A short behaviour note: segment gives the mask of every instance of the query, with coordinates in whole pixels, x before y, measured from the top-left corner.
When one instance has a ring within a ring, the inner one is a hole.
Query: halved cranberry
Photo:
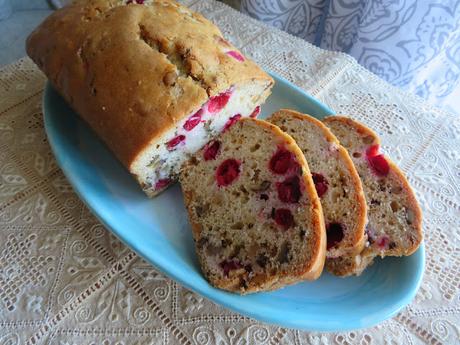
[[[290,210],[288,209],[276,209],[274,213],[274,219],[276,223],[286,230],[293,226],[294,224],[294,218]]]
[[[367,148],[366,152],[366,156],[369,157],[373,157],[378,155],[379,149],[379,145],[377,144],[375,145],[373,145]]]
[[[316,190],[319,197],[321,197],[327,192],[328,188],[328,182],[326,178],[321,174],[312,172],[312,178],[315,185]]]
[[[381,249],[386,249],[389,245],[390,241],[388,237],[389,236],[384,235],[376,241],[377,246]]]
[[[385,158],[383,154],[379,154],[379,145],[371,145],[366,151],[366,156],[370,166],[376,175],[381,176],[386,176],[389,172],[389,165]]]
[[[234,159],[228,159],[221,163],[221,164],[217,169],[216,173],[216,177],[217,183],[219,187],[226,186],[230,185],[239,176],[240,172],[240,162]]]
[[[189,117],[185,123],[184,123],[183,127],[186,131],[190,131],[194,128],[201,122],[201,118],[203,113],[203,109],[199,109],[196,113]]]
[[[249,117],[251,118],[255,118],[259,115],[261,111],[261,107],[260,106],[256,106],[256,107],[250,115]]]
[[[276,184],[278,193],[278,197],[282,202],[291,203],[297,203],[301,197],[300,184],[300,180],[298,176],[293,176],[288,178],[284,181]]]
[[[223,109],[228,102],[232,93],[229,89],[228,91],[222,93],[216,96],[211,97],[209,101],[207,106],[210,113],[214,113],[218,112]]]
[[[270,170],[276,174],[285,174],[289,169],[298,165],[295,160],[293,153],[285,149],[279,149],[273,156],[270,160],[269,165]]]
[[[229,260],[225,260],[220,263],[219,266],[223,269],[224,273],[225,276],[228,277],[230,271],[238,269],[243,267],[236,259],[233,259]]]
[[[177,146],[182,143],[185,142],[186,137],[184,136],[186,135],[179,135],[169,141],[167,144],[167,149],[171,151],[172,150]]]
[[[228,119],[223,129],[223,133],[224,132],[230,128],[232,126],[242,117],[241,114],[236,114]]]
[[[370,157],[368,157],[368,161],[374,173],[379,176],[387,176],[389,172],[390,168],[388,163],[383,154],[381,154],[376,156]]]
[[[220,142],[216,140],[214,140],[210,142],[205,146],[203,156],[205,161],[214,160],[219,152],[220,148]]]
[[[155,186],[155,190],[163,189],[164,187],[168,186],[171,182],[172,181],[168,178],[164,178],[166,179],[161,179],[156,182]]]
[[[245,60],[244,56],[237,51],[230,51],[226,52],[226,54],[241,62],[243,62]]]
[[[327,225],[326,233],[327,231],[327,250],[328,250],[333,247],[340,242],[341,242],[344,236],[344,228],[342,224],[338,223],[331,223]]]

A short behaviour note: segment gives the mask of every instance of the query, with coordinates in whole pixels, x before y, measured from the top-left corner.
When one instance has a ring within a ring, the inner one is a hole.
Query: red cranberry
[[[232,126],[242,117],[241,114],[236,114],[228,119],[223,129],[224,132],[230,128]]]
[[[218,112],[223,109],[228,102],[230,98],[231,94],[230,90],[227,91],[222,93],[216,96],[211,97],[208,103],[208,110],[210,113],[214,113]]]
[[[378,155],[379,149],[379,145],[377,144],[369,147],[368,148],[366,151],[366,156],[369,157],[373,157]]]
[[[224,273],[225,276],[228,277],[230,271],[238,269],[243,267],[236,259],[233,259],[229,260],[225,260],[220,263],[219,266],[223,269]]]
[[[184,123],[183,127],[186,131],[190,131],[194,128],[201,122],[201,118],[203,113],[203,110],[201,109],[196,112],[196,113],[189,117],[185,123]]]
[[[219,187],[226,186],[230,185],[239,176],[240,172],[240,162],[234,159],[228,159],[223,162],[220,165],[217,169],[216,174],[217,183]]]
[[[388,236],[384,235],[376,241],[377,246],[381,249],[386,249],[389,245],[390,240],[389,240]]]
[[[274,219],[276,223],[286,230],[293,226],[294,224],[294,218],[290,210],[288,209],[276,209],[274,213]]]
[[[387,176],[389,172],[390,168],[388,163],[383,154],[381,154],[376,156],[370,157],[368,157],[368,161],[370,166],[375,174],[378,176]]]
[[[283,202],[290,203],[297,203],[301,197],[300,184],[300,180],[298,176],[293,176],[288,178],[284,181],[280,183],[277,183],[278,198]]]
[[[331,223],[327,225],[326,233],[327,231],[327,248],[328,250],[333,247],[340,242],[341,242],[344,236],[344,228],[342,224],[338,223]]]
[[[236,51],[230,51],[226,52],[226,54],[241,62],[243,62],[245,59],[243,55]]]
[[[313,181],[315,185],[316,190],[319,197],[321,197],[327,192],[328,188],[328,182],[327,180],[322,174],[313,172],[312,175]]]
[[[163,189],[164,187],[168,186],[171,182],[171,180],[167,178],[163,179],[161,179],[156,182],[155,186],[155,190]]]
[[[171,151],[172,150],[177,146],[182,143],[185,142],[185,135],[179,135],[169,141],[167,144],[167,149]]]
[[[276,174],[285,174],[290,168],[298,166],[295,160],[294,154],[285,149],[279,149],[273,156],[270,160],[269,165],[270,170]]]
[[[261,111],[261,107],[260,106],[256,106],[256,107],[250,115],[249,117],[251,118],[255,118],[259,115]]]
[[[203,155],[205,161],[212,160],[214,160],[219,152],[220,148],[220,142],[216,140],[210,142],[205,146]]]

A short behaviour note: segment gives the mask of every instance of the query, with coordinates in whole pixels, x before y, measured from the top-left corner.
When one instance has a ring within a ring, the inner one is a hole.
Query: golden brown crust
[[[53,85],[76,111],[81,115],[107,144],[128,169],[139,153],[180,120],[197,109],[210,97],[228,89],[233,85],[257,80],[272,83],[272,79],[249,59],[240,62],[225,53],[229,50],[238,51],[223,38],[218,28],[203,17],[172,1],[160,1],[147,5],[133,4],[122,6],[123,1],[107,0],[78,1],[53,13],[29,37],[26,45],[28,54],[46,74]]]
[[[380,138],[375,131],[361,123],[350,118],[342,115],[333,115],[335,116],[330,116],[326,117],[322,120],[326,125],[331,122],[336,121],[343,123],[353,128],[360,134],[371,136],[373,139],[372,145],[381,145],[381,141]]]
[[[409,248],[399,249],[401,248],[389,249],[384,251],[376,252],[372,247],[366,248],[360,254],[362,261],[357,262],[354,257],[344,258],[344,268],[339,269],[337,263],[333,269],[332,273],[343,276],[353,275],[360,275],[367,265],[372,263],[374,257],[378,255],[382,257],[387,256],[400,256],[413,254],[418,248],[423,241],[422,220],[422,211],[416,199],[415,194],[406,177],[399,167],[385,155],[385,158],[390,168],[388,177],[398,181],[402,186],[409,206],[413,213],[413,220],[410,227],[416,232],[416,236],[412,236],[414,240]],[[380,145],[380,139],[374,131],[362,124],[345,116],[331,116],[325,118],[323,121],[326,125],[334,122],[339,122],[348,126],[362,135],[372,138],[372,145]]]
[[[347,250],[346,254],[355,254],[360,252],[363,250],[365,243],[365,237],[364,230],[367,220],[367,205],[360,178],[350,157],[347,150],[342,146],[334,134],[319,120],[311,116],[289,109],[280,109],[280,110],[271,115],[268,121],[272,119],[276,122],[276,118],[282,118],[286,114],[300,120],[312,123],[320,130],[322,134],[328,141],[337,145],[337,149],[341,157],[347,168],[352,180],[353,186],[356,191],[355,195],[356,199],[356,204],[359,205],[358,212],[356,216],[358,220],[352,241],[355,245]]]

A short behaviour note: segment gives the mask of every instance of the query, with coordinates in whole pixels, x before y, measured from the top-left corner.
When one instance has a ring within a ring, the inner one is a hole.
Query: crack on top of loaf
[[[156,38],[147,30],[145,26],[141,24],[139,27],[139,38],[143,41],[154,50],[164,55],[169,62],[176,67],[177,72],[180,77],[188,77],[189,75],[185,65],[183,56],[176,51],[173,46],[173,42],[166,39],[160,39]]]
[[[192,71],[197,66],[202,69],[204,68],[202,64],[190,55],[190,49],[176,44],[174,40],[163,39],[154,37],[145,26],[146,25],[139,24],[139,38],[154,50],[164,55],[171,65],[174,65],[178,75],[178,77],[185,78],[189,77],[200,87],[204,89],[209,96],[209,89],[202,79],[195,75]]]
[[[82,15],[81,20],[85,22],[92,22],[93,20],[97,20],[102,18],[106,16],[109,11],[112,7],[105,9],[98,6],[88,6],[83,8],[83,12],[84,11]]]

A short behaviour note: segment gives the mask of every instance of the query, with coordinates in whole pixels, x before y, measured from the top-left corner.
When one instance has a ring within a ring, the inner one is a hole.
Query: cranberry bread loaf
[[[180,180],[193,231],[197,252],[204,275],[212,285],[225,290],[242,293],[270,290],[306,279],[316,279],[321,274],[325,260],[326,240],[322,210],[305,158],[293,139],[275,126],[264,121],[253,119],[241,119],[219,137],[208,144],[183,166]]]
[[[361,181],[352,161],[347,151],[327,127],[320,121],[310,116],[299,113],[295,111],[282,109],[266,120],[278,126],[285,132],[292,136],[302,151],[309,165],[318,195],[321,201],[326,226],[327,242],[327,258],[334,258],[348,254],[358,254],[364,247],[365,241],[364,230],[367,219],[367,208]]]
[[[368,206],[368,223],[366,227],[366,232],[369,246],[360,254],[354,257],[333,259],[327,263],[328,269],[338,275],[360,274],[372,261],[374,256],[400,256],[412,254],[420,245],[423,237],[422,232],[422,213],[414,194],[406,178],[402,172],[390,159],[379,152],[380,140],[375,132],[354,120],[340,116],[332,116],[324,119],[325,123],[337,137],[341,143],[349,152],[362,181],[364,191]]]
[[[53,13],[27,39],[27,53],[47,76],[54,87],[95,131],[135,177],[149,196],[153,196],[168,186],[176,178],[182,163],[231,122],[238,118],[257,115],[273,84],[273,80],[253,62],[242,55],[236,48],[223,38],[218,28],[202,16],[172,1],[88,0],[76,2]]]

